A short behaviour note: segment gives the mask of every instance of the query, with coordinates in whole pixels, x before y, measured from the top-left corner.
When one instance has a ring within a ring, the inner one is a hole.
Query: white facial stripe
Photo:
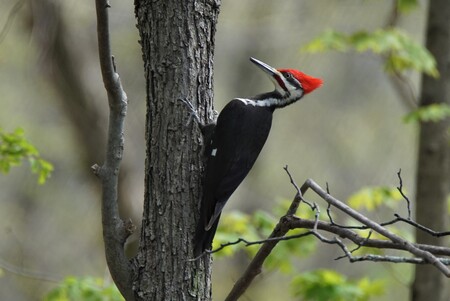
[[[217,150],[217,148],[216,148],[212,150],[211,155],[212,156],[216,156]]]
[[[294,85],[288,80],[284,77],[282,77],[283,82],[288,91],[290,92],[298,89],[298,87]],[[302,84],[295,78],[292,75],[291,80],[294,80],[302,89]]]

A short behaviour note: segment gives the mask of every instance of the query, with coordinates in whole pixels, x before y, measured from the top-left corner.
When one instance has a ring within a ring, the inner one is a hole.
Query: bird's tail
[[[199,223],[198,223],[195,235],[194,242],[194,257],[196,258],[200,256],[205,250],[210,250],[211,248],[213,239],[215,235],[220,217],[220,215],[209,230],[205,230],[205,223],[200,219]]]

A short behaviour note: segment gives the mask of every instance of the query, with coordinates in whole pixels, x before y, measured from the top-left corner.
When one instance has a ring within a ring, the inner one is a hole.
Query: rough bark
[[[203,167],[202,144],[201,134],[194,122],[187,126],[188,110],[178,99],[188,99],[199,108],[200,117],[206,122],[212,117],[212,92],[214,37],[219,10],[220,0],[192,1],[153,1],[135,0],[135,10],[142,47],[147,89],[147,108],[146,137],[147,149],[144,209],[139,252],[135,262],[135,271],[134,287],[137,300],[211,300],[211,259],[207,257],[196,261],[189,261],[193,252],[192,240],[201,197],[201,176]]]
[[[448,119],[438,122],[422,122],[420,126],[419,155],[418,162],[416,203],[416,222],[441,232],[448,227],[447,199],[449,192],[450,175],[449,170],[450,159],[448,129],[450,124]],[[450,2],[443,0],[430,1],[426,42],[426,46],[435,57],[441,78],[435,79],[424,75],[422,82],[422,91],[420,101],[420,106],[425,106],[436,103],[450,103],[449,87],[450,81],[449,65],[450,61]],[[415,272],[415,278],[412,289],[411,300],[416,301],[427,301],[431,299],[438,301],[445,301],[449,300],[447,289],[449,280],[431,266],[417,266]],[[417,231],[417,243],[443,245],[444,240],[431,237],[421,231]]]

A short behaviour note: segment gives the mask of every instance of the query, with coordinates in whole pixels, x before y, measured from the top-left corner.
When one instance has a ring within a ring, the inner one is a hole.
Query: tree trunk
[[[447,198],[449,193],[450,174],[449,170],[450,158],[448,130],[450,124],[448,119],[438,122],[421,122],[420,127],[419,150],[416,201],[416,219],[419,223],[438,231],[445,231],[448,226]],[[435,79],[424,75],[422,82],[422,90],[420,102],[420,106],[425,106],[437,103],[445,103],[450,105],[449,85],[450,81],[450,2],[446,0],[432,0],[429,5],[428,24],[426,42],[426,46],[435,57],[441,78]],[[447,289],[449,280],[433,267],[429,265],[417,265],[415,272],[415,278],[412,289],[411,300],[416,301],[449,301]],[[431,237],[422,231],[417,231],[416,239],[418,243],[431,244],[443,244],[445,240]]]
[[[190,111],[177,99],[188,99],[198,107],[200,116],[206,123],[212,115],[212,107],[213,93],[212,89],[213,69],[214,38],[219,10],[220,0],[190,1],[167,0],[163,1],[153,1],[135,0],[135,10],[142,47],[147,89],[147,108],[146,137],[147,149],[144,209],[139,253],[136,257],[134,287],[137,300],[211,300],[211,260],[208,256],[196,261],[189,261],[193,256],[193,235],[198,215],[201,196],[201,178],[203,167],[202,141],[199,129],[195,122],[186,125]]]

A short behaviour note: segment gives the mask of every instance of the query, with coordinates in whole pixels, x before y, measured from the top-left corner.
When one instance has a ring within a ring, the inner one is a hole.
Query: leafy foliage
[[[296,239],[279,242],[274,253],[273,251],[264,263],[265,268],[294,276],[291,285],[293,295],[300,300],[329,301],[353,300],[358,301],[365,301],[384,292],[384,283],[380,281],[370,281],[367,277],[357,281],[349,281],[345,276],[330,270],[318,270],[298,275],[295,268],[294,259],[301,257],[307,257],[315,251],[318,240],[313,236],[306,236],[300,239]],[[235,241],[241,237],[249,241],[263,240],[269,236],[278,221],[272,214],[264,211],[257,211],[254,215],[250,215],[234,211],[223,215],[214,242],[213,249],[218,248],[222,244]],[[401,195],[396,190],[384,187],[366,188],[362,196],[372,190],[371,197],[378,200],[372,200],[373,205],[382,202],[389,198],[397,200],[401,199]],[[240,244],[225,247],[214,256],[231,256],[244,245]],[[290,205],[290,201],[283,201],[273,209],[276,216],[282,216]],[[314,219],[314,210],[299,210],[298,216],[302,218]],[[249,256],[254,256],[260,245],[243,248]],[[303,229],[290,230],[287,235],[293,235],[307,231]],[[364,203],[366,196],[360,201]]]
[[[397,6],[401,12],[405,13],[410,11],[414,9],[418,6],[418,1],[416,0],[397,0]]]
[[[348,205],[356,209],[365,209],[369,211],[372,211],[383,205],[385,206],[396,207],[397,203],[403,199],[403,198],[399,191],[396,188],[381,186],[379,187],[365,187],[349,197],[348,201]]]
[[[378,186],[380,187],[365,187],[350,196],[347,202],[352,207],[358,210],[364,209],[370,212],[378,209],[382,207],[387,207],[394,211],[396,211],[404,199],[403,197],[397,189],[392,187]],[[413,239],[413,233],[410,231],[394,225],[390,225],[390,231],[392,232],[409,239]],[[383,254],[385,250],[376,248],[362,248],[355,252],[355,254]],[[371,238],[376,239],[387,239],[379,233],[371,231]],[[368,237],[370,230],[354,230],[357,232],[363,237]],[[350,220],[346,224],[352,224]]]
[[[270,234],[278,221],[272,214],[264,211],[258,211],[251,215],[240,212],[234,211],[223,215],[213,242],[213,249],[218,248],[222,244],[233,242],[240,238],[244,238],[248,241],[256,241],[266,239]],[[276,252],[272,252],[264,264],[266,268],[277,270],[286,273],[292,272],[293,264],[292,262],[294,258],[309,256],[315,250],[317,241],[313,236],[306,236],[301,239],[301,241],[297,239],[284,241],[280,242],[277,246]],[[239,244],[226,247],[214,255],[216,256],[230,256],[242,248],[250,257],[254,256],[259,248],[259,245],[250,246],[243,249],[243,244]],[[286,202],[283,202],[273,210],[276,212],[282,212],[280,216],[285,213]],[[287,235],[294,235],[307,231],[302,229],[296,229],[288,232]],[[310,218],[312,213],[306,217]]]
[[[124,300],[117,288],[114,284],[105,284],[103,280],[99,278],[86,277],[86,278],[67,277],[60,285],[49,293],[44,299],[44,301],[124,301]]]
[[[425,73],[430,76],[434,77],[438,77],[439,73],[436,67],[436,62],[434,58],[427,49],[414,41],[404,32],[398,29],[392,28],[387,29],[378,29],[372,32],[364,31],[359,31],[352,34],[347,34],[333,30],[328,30],[303,47],[303,50],[312,53],[334,50],[343,52],[353,50],[360,52],[370,51],[374,53],[385,57],[385,69],[389,72],[401,72],[407,70],[414,70]],[[405,8],[413,2],[404,0],[402,6]]]
[[[439,104],[432,104],[427,106],[421,107],[413,111],[404,117],[404,122],[436,122],[444,120],[446,118],[450,117],[450,105],[443,103]]]
[[[38,183],[43,184],[50,177],[53,167],[51,163],[41,158],[37,149],[25,139],[24,130],[19,128],[11,133],[6,133],[0,127],[0,172],[4,173],[8,173],[11,167],[20,165],[24,159],[28,160],[32,172],[38,175]]]
[[[361,301],[366,301],[374,296],[381,295],[384,291],[384,285],[383,281],[371,281],[367,278],[364,278],[358,281],[350,281],[344,276],[336,272],[329,270],[321,269],[315,271],[304,273],[294,278],[291,283],[291,288],[294,296],[301,300],[310,301],[344,301],[348,300]]]
[[[222,216],[213,244],[213,249],[218,248],[222,244],[233,242],[240,238],[244,238],[248,241],[256,241],[265,239],[269,236],[278,221],[270,213],[263,211],[258,211],[251,215],[236,211],[233,211]],[[292,264],[291,259],[292,255],[298,257],[299,255],[306,256],[315,250],[315,239],[306,237],[302,239],[301,243],[297,240],[292,240],[280,242],[277,246],[277,252],[273,252],[266,262],[266,267],[270,268],[279,269],[283,271],[289,272]],[[232,255],[238,250],[243,249],[250,256],[254,256],[259,247],[258,245],[251,246],[243,248],[243,244],[239,244],[226,247],[214,255],[216,256],[228,256]],[[306,231],[296,229],[287,233],[287,235],[293,235]]]

